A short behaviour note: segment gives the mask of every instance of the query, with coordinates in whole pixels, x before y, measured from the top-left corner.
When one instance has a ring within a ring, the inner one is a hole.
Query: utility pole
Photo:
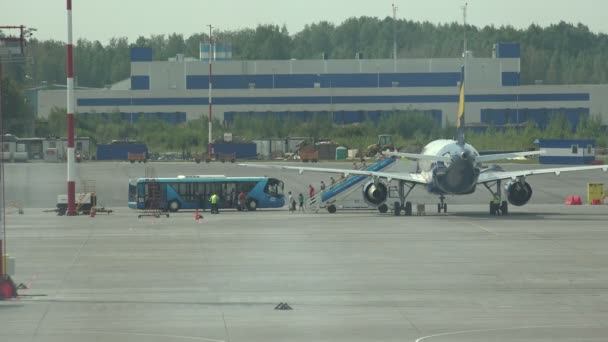
[[[398,7],[394,4],[392,4],[393,20],[393,52],[394,68],[394,72],[396,72],[397,56],[397,51],[396,32],[396,14]]]
[[[212,147],[213,149],[212,142],[212,62],[214,55],[214,48],[212,36],[212,25],[207,25],[209,28],[209,75],[208,100],[209,104],[208,125],[208,160],[212,160]]]
[[[75,174],[76,168],[75,163],[74,138],[75,134],[74,123],[75,102],[74,87],[73,56],[72,31],[72,0],[67,0],[67,45],[66,43],[67,53],[66,55],[67,59],[67,110],[67,194],[68,199],[67,216],[72,216],[76,215],[75,194]]]

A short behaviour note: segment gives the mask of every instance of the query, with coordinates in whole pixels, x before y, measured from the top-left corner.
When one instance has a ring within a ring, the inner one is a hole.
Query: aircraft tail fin
[[[464,65],[461,69],[461,78],[459,96],[459,100],[457,120],[457,140],[459,145],[465,145],[465,134],[464,130],[465,120],[465,69]]]

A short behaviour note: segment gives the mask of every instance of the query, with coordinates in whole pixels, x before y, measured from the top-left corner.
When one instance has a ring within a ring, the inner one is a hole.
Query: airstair
[[[365,182],[369,181],[370,177],[362,175],[352,175],[325,189],[306,201],[307,210],[316,212],[322,209],[327,209],[331,214],[339,209],[372,209],[376,207],[371,206],[363,199],[362,188]],[[385,170],[391,166],[396,162],[396,158],[385,158],[363,169],[369,171],[381,171]],[[392,189],[389,189],[389,194],[393,192]]]

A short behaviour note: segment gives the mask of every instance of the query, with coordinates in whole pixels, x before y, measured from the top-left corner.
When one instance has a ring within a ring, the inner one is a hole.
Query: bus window
[[[237,192],[236,185],[234,182],[228,182],[223,184],[225,184],[225,191],[226,196],[225,201],[225,207],[231,207],[229,208],[236,207],[236,206],[238,194]]]

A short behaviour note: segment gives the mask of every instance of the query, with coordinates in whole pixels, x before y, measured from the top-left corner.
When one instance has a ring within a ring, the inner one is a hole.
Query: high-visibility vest
[[[217,195],[215,194],[213,194],[210,199],[211,203],[213,204],[217,204]]]

